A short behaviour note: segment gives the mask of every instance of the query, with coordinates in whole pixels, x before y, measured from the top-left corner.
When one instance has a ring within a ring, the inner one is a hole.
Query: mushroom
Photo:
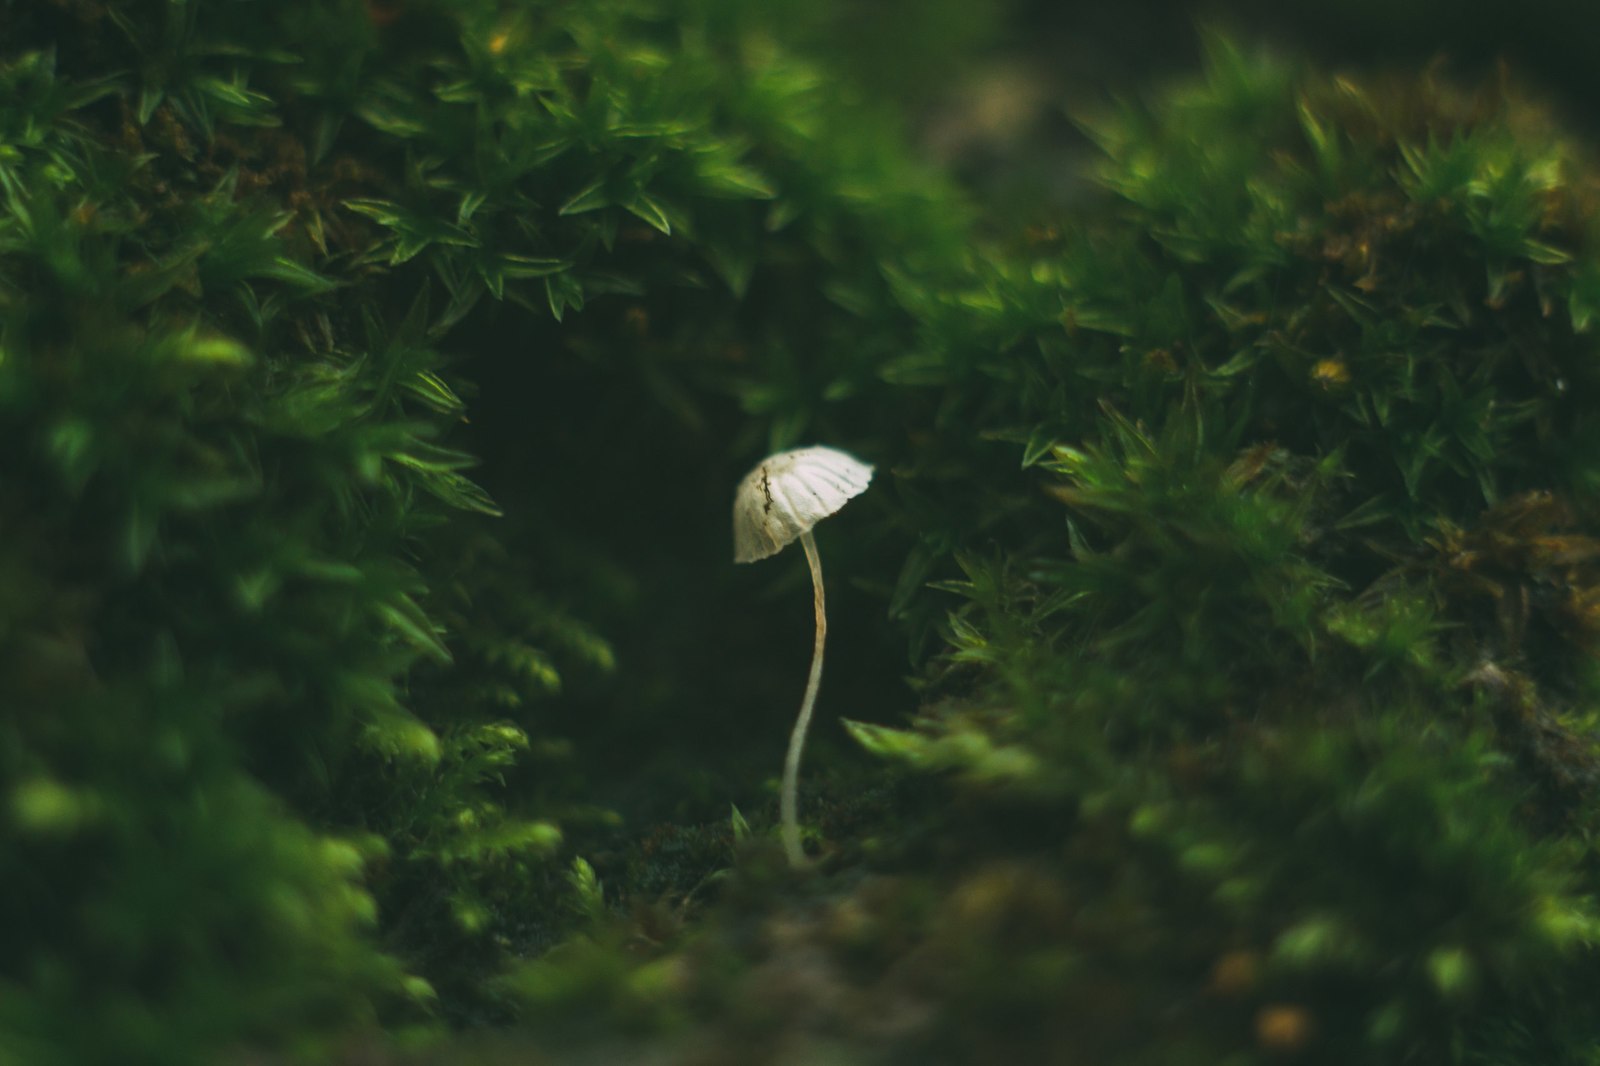
[[[797,788],[799,765],[821,677],[826,630],[824,588],[818,554],[811,531],[816,523],[840,510],[844,504],[867,488],[874,468],[841,451],[821,445],[780,452],[765,459],[742,479],[736,493],[733,512],[734,562],[746,563],[772,556],[798,538],[804,547],[814,588],[815,644],[807,686],[786,755],[780,800],[782,841],[792,867],[804,864],[797,815]]]

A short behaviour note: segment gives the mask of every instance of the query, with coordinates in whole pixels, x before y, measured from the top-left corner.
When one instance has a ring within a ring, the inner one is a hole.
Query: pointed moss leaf
[[[628,211],[665,235],[671,235],[672,227],[665,211],[659,202],[648,195],[642,193],[625,206]]]
[[[442,663],[449,663],[452,657],[440,638],[439,632],[420,607],[410,596],[404,593],[398,593],[377,605],[378,614],[420,651]]]
[[[479,302],[486,290],[480,279],[475,275],[466,280],[457,282],[451,290],[449,303],[436,320],[429,326],[428,335],[432,338],[441,337],[463,319]]]
[[[418,137],[427,131],[427,125],[418,118],[414,110],[398,101],[371,99],[356,108],[356,115],[381,132],[404,139]]]
[[[446,103],[464,104],[472,103],[481,97],[481,87],[466,79],[459,79],[440,84],[433,89],[434,98]]]
[[[1074,328],[1130,338],[1136,334],[1137,328],[1122,311],[1110,308],[1086,307],[1072,307],[1072,321]]]
[[[486,289],[495,300],[504,300],[504,289],[505,277],[498,263],[492,262],[481,262],[477,265],[477,269]]]
[[[398,227],[406,216],[405,212],[392,202],[384,200],[352,198],[343,201],[343,207],[366,216],[387,227]]]
[[[581,856],[575,856],[567,874],[567,881],[574,895],[577,908],[581,914],[593,921],[600,921],[607,915],[603,887],[592,865]]]
[[[870,753],[884,758],[915,764],[924,762],[930,751],[930,740],[915,731],[895,729],[889,727],[847,719],[843,719],[843,724],[850,735]]]
[[[295,559],[289,567],[290,573],[309,580],[339,584],[353,584],[364,580],[367,575],[361,568],[344,561],[307,556]]]
[[[1220,365],[1206,371],[1209,377],[1223,379],[1230,378],[1251,371],[1261,362],[1261,351],[1247,348],[1238,352]]]
[[[458,205],[456,220],[458,225],[464,225],[468,223],[476,212],[487,200],[487,193],[474,190],[463,194]]]
[[[200,77],[190,83],[197,89],[228,108],[228,120],[241,125],[275,126],[281,123],[272,112],[272,99],[264,94],[247,89],[240,85],[212,77]]]
[[[403,446],[388,452],[388,458],[414,470],[432,473],[441,473],[465,469],[478,464],[476,457],[468,453],[434,444],[413,437],[404,441]]]
[[[408,974],[402,979],[402,988],[406,997],[413,1003],[431,1011],[437,1003],[439,998],[438,994],[432,983],[420,976]]]
[[[148,125],[153,115],[164,99],[164,89],[158,85],[146,85],[141,88],[136,107],[136,112],[139,124],[143,126]]]
[[[297,287],[308,292],[327,292],[337,287],[337,282],[288,257],[279,255],[273,258],[270,263],[257,271],[256,276],[268,277]]]
[[[566,309],[570,308],[581,311],[584,305],[584,296],[583,287],[571,273],[562,273],[545,277],[544,282],[548,306],[552,315],[558,322],[562,321]]]
[[[402,264],[434,244],[452,247],[476,247],[480,242],[469,229],[433,214],[416,212],[387,200],[364,198],[351,198],[341,202],[345,208],[371,218],[391,231],[390,265]]]
[[[735,843],[742,843],[750,839],[752,834],[751,829],[745,817],[736,805],[730,805],[730,825]]]
[[[1571,253],[1544,242],[1528,239],[1523,242],[1523,255],[1528,259],[1534,262],[1547,265],[1558,265],[1570,262],[1573,257]]]
[[[777,194],[775,187],[761,174],[750,168],[734,164],[717,163],[701,166],[698,175],[705,191],[710,194],[745,199],[774,199]]]
[[[1379,524],[1392,520],[1394,514],[1394,503],[1384,496],[1375,496],[1364,501],[1335,521],[1334,528],[1341,531],[1346,531]]]
[[[688,122],[678,121],[638,121],[636,122],[607,122],[607,133],[617,138],[630,139],[656,139],[681,136],[692,131],[695,127]]]
[[[558,208],[558,214],[564,216],[588,212],[611,205],[613,201],[605,190],[605,181],[603,177],[591,183],[569,199]]]
[[[412,395],[432,409],[442,414],[457,414],[465,409],[465,404],[450,386],[436,373],[424,370],[419,372],[405,382],[403,386]]]
[[[506,254],[499,257],[499,270],[506,278],[531,278],[548,276],[571,268],[571,262],[563,259],[545,258],[511,254]]]
[[[471,511],[499,518],[504,514],[486,490],[470,479],[455,472],[433,472],[421,479],[422,486],[441,501],[460,510]]]
[[[1042,426],[1034,430],[1023,449],[1021,465],[1024,470],[1039,463],[1047,454],[1051,454],[1055,446],[1056,435],[1051,429]]]
[[[368,748],[389,759],[421,762],[428,765],[438,764],[442,754],[442,748],[438,736],[426,725],[404,710],[394,708],[370,717],[362,732],[363,742]]]

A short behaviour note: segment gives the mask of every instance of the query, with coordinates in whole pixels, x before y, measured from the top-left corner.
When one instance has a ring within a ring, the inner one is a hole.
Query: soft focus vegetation
[[[984,65],[1027,17],[1027,6],[669,2],[0,3],[0,632],[1,1063],[395,1062],[928,1063],[1600,1063],[1600,743],[1600,352],[1600,228],[1594,160],[1581,138],[1511,77],[1460,81],[1420,64],[1334,75],[1222,34],[1203,34],[1204,70],[1111,100],[1074,101],[1073,178],[1040,179],[1061,146]],[[791,872],[776,841],[776,773],[810,649],[807,574],[797,557],[734,569],[727,523],[734,482],[766,451],[817,441],[876,464],[873,488],[825,528],[832,642],[800,808],[812,867]]]

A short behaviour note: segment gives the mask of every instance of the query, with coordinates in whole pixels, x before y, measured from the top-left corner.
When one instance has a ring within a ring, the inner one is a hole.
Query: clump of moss
[[[886,391],[926,419],[903,442],[896,487],[917,536],[901,598],[909,616],[935,594],[956,594],[913,729],[854,724],[860,743],[945,796],[898,844],[839,866],[797,897],[750,870],[675,958],[675,1002],[698,1007],[683,1061],[781,1045],[798,1061],[830,1054],[844,1061],[1375,1061],[1586,1062],[1600,1023],[1586,996],[1600,961],[1591,833],[1597,758],[1589,601],[1595,515],[1591,282],[1597,250],[1588,162],[1543,114],[1501,86],[1470,94],[1433,79],[1367,82],[1302,75],[1216,40],[1206,79],[1095,120],[1109,200],[1094,220],[1053,220],[1054,236],[995,251],[952,290],[902,275],[895,292],[919,329],[916,350],[885,363]],[[925,593],[914,590],[952,546],[961,571]],[[1004,447],[1016,473],[996,473],[984,450]]]
[[[594,483],[634,466],[652,425],[657,462],[695,460],[709,492],[766,440],[785,443],[824,417],[825,396],[872,376],[836,338],[858,335],[841,303],[888,302],[883,263],[933,257],[960,244],[947,186],[844,115],[822,72],[778,45],[769,25],[723,5],[207,5],[134,2],[0,7],[0,436],[14,460],[0,495],[0,569],[14,590],[0,616],[4,753],[0,759],[9,936],[0,1055],[30,1062],[209,1061],[229,1047],[309,1051],[352,1029],[468,1024],[506,1016],[489,978],[576,927],[557,854],[571,831],[604,833],[634,758],[612,741],[628,733],[647,751],[662,691],[696,670],[653,674],[640,654],[621,693],[605,689],[640,616],[661,632],[711,633],[639,607],[673,600],[639,576],[671,573],[699,532],[656,538],[653,555],[633,553],[635,526],[593,518]],[[600,404],[581,400],[585,384],[622,380]],[[629,502],[663,508],[653,475]],[[643,411],[632,437],[588,408],[622,419]],[[633,717],[591,713],[604,699]]]
[[[1470,94],[1435,79],[1328,79],[1215,41],[1206,78],[1086,120],[1102,151],[1100,203],[1017,234],[973,238],[978,208],[901,147],[891,120],[832,91],[867,84],[781,43],[785,29],[839,25],[832,13],[726,4],[170,5],[0,6],[0,441],[13,461],[0,492],[0,795],[9,951],[0,963],[0,1056],[31,1062],[210,1061],[237,1048],[303,1058],[355,1033],[380,1056],[424,1031],[526,1018],[505,1051],[745,1062],[779,1049],[802,1061],[1587,1061],[1596,1040],[1594,629],[1599,273],[1591,164],[1544,114],[1501,85]],[[837,589],[841,702],[873,764],[838,756],[814,778],[821,869],[796,880],[765,839],[761,706],[787,705],[784,665],[753,651],[741,617],[753,594],[725,564],[728,491],[755,455],[821,437],[849,446],[886,472],[845,552],[894,576]],[[899,681],[860,663],[902,640],[914,651],[920,708],[909,729],[888,726]]]

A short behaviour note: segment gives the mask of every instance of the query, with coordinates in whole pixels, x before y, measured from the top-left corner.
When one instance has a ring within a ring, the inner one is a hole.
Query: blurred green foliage
[[[329,1059],[460,1061],[1263,1062],[1593,1063],[1596,1045],[1596,643],[1600,262],[1591,161],[1548,115],[1503,84],[1467,92],[1433,76],[1330,78],[1210,37],[1206,76],[1082,117],[1100,153],[1090,209],[988,210],[906,147],[908,114],[937,104],[1003,22],[1003,8],[673,2],[233,4],[135,0],[0,7],[0,578],[0,870],[0,1061],[38,1064]],[[858,751],[821,736],[804,812],[818,868],[795,878],[772,846],[770,787],[808,644],[801,568],[728,566],[727,510],[734,481],[762,451],[819,439],[878,463],[879,483],[824,536],[838,594],[825,714],[844,716]]]

